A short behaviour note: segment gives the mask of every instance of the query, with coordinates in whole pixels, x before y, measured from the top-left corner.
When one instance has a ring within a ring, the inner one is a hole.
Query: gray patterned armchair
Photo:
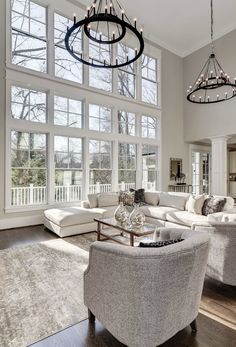
[[[84,275],[84,301],[89,310],[89,315],[91,322],[96,318],[121,342],[130,347],[153,347],[163,343],[190,324],[195,330],[194,322],[197,316],[200,302],[207,261],[209,240],[208,236],[191,231],[173,229],[173,232],[169,230],[162,231],[164,238],[181,237],[186,239],[179,243],[161,248],[143,248],[122,246],[110,243],[96,242],[91,246],[90,252],[89,265]]]

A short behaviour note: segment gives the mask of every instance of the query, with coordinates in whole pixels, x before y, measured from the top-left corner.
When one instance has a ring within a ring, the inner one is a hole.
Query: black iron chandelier
[[[144,50],[143,29],[137,30],[137,19],[135,19],[131,22],[118,0],[94,0],[93,4],[87,8],[87,12],[84,19],[77,22],[76,16],[74,16],[74,24],[67,31],[65,39],[65,45],[68,52],[77,60],[84,64],[98,68],[120,68],[133,63],[135,61],[141,56]],[[118,56],[114,58],[113,50],[115,45],[119,43],[129,42],[131,40],[136,45],[132,55],[129,51],[125,56]],[[83,53],[78,46],[79,39],[84,32],[84,38],[86,38],[99,47],[97,53],[92,55]]]
[[[190,85],[187,91],[187,98],[191,103],[205,104],[216,103],[228,100],[236,96],[236,77],[233,82],[230,80],[230,76],[226,74],[224,70],[218,61],[215,54],[214,41],[214,36],[213,29],[214,25],[213,20],[213,0],[211,0],[211,53],[208,59],[193,85]]]

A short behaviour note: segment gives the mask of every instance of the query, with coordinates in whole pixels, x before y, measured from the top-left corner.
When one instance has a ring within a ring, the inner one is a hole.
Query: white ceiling
[[[162,46],[183,57],[188,55],[198,49],[204,46],[210,42],[210,0],[147,0],[143,1],[139,0],[120,0],[120,2],[129,16],[138,18],[138,21],[144,29],[144,35],[151,40]],[[214,19],[215,25],[214,30],[215,34],[215,38],[218,38],[235,29],[236,29],[236,0],[213,0],[215,18]],[[93,0],[68,0],[74,3],[79,2],[86,5],[92,4]]]

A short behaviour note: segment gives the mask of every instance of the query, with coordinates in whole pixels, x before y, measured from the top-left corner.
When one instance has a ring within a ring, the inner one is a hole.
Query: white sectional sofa
[[[146,216],[146,221],[161,227],[170,227],[191,229],[195,223],[203,223],[208,221],[215,222],[219,222],[225,216],[236,212],[233,208],[234,206],[234,200],[230,197],[225,197],[226,203],[222,212],[205,216],[201,214],[192,213],[188,212],[188,203],[190,194],[186,193],[162,192],[145,192],[145,201],[146,205],[140,207]],[[64,237],[93,231],[97,228],[93,218],[102,217],[108,217],[113,216],[119,202],[119,193],[102,193],[88,195],[89,201],[82,201],[81,206],[77,206],[62,208],[49,209],[44,212],[44,223],[46,227],[61,237]]]

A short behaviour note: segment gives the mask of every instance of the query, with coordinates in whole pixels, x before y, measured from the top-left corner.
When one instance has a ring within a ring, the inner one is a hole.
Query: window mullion
[[[113,141],[112,146],[112,190],[114,191],[118,191],[118,172],[119,168],[118,161],[118,141],[116,140],[117,141]]]
[[[137,143],[136,158],[136,188],[141,188],[142,186],[142,154],[142,145],[140,142],[138,145]]]

